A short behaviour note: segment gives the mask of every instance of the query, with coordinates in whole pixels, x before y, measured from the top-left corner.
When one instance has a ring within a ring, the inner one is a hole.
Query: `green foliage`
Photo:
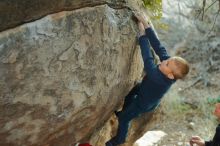
[[[191,105],[185,104],[183,101],[182,102],[180,97],[175,97],[173,100],[168,103],[168,107],[166,108],[169,108],[171,114],[172,113],[177,113],[178,116],[179,113],[183,114],[188,112],[192,110],[193,109],[189,106]]]
[[[190,105],[189,104],[185,104],[184,99],[184,98],[179,96],[178,92],[172,92],[168,97],[167,96],[165,101],[164,99],[164,105],[163,107],[167,114],[171,115],[174,119],[174,117],[177,119],[183,116],[183,115],[188,113],[192,111],[192,109]]]
[[[162,0],[143,0],[144,7],[150,11],[152,12],[153,18],[151,19],[160,19],[162,16]]]
[[[197,116],[199,115],[203,117],[207,117],[212,118],[212,114],[211,114],[213,110],[213,105],[208,104],[207,99],[208,98],[203,98],[198,101],[200,102],[195,102],[189,103],[191,102],[185,102],[188,100],[184,99],[187,97],[182,97],[177,93],[179,92],[172,92],[172,94],[170,96],[166,97],[166,100],[164,100],[164,107],[163,107],[167,114],[168,113],[172,117],[177,119],[184,115],[187,116],[188,114],[197,115]],[[220,97],[219,95],[219,99],[220,101]]]
[[[213,104],[220,103],[220,96],[216,98],[213,98],[209,97],[208,96],[207,101],[209,104]]]
[[[156,22],[155,27],[161,29],[168,31],[169,31],[169,25],[156,20],[157,21],[153,21]]]

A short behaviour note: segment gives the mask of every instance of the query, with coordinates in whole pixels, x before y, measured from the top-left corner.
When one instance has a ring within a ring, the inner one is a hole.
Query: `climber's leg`
[[[119,111],[118,118],[119,124],[116,136],[114,137],[108,142],[106,143],[110,143],[114,146],[121,144],[125,142],[128,131],[130,121],[134,118],[138,116],[141,112],[139,108],[137,106],[136,102],[132,102],[127,108],[126,106],[126,109],[120,112]]]
[[[122,111],[126,109],[130,104],[134,102],[137,96],[140,84],[139,82],[137,85],[133,87],[131,91],[129,92],[127,96],[125,96],[125,98],[123,106]],[[118,115],[120,112],[119,110],[119,112],[115,111],[116,116],[118,117]]]

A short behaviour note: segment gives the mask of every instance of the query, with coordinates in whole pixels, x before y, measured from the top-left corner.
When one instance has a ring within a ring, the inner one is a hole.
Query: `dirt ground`
[[[215,127],[217,123],[214,117],[211,112],[212,108],[213,105],[208,105],[210,104],[204,105],[207,103],[202,103],[204,107],[202,108],[207,108],[207,112],[204,112],[203,109],[199,109],[202,107],[192,107],[197,105],[190,105],[189,107],[185,101],[181,100],[179,101],[170,101],[172,102],[167,105],[168,106],[162,107],[163,112],[162,110],[163,115],[161,115],[160,119],[156,125],[154,130],[161,130],[168,134],[156,145],[159,146],[185,146],[189,145],[189,140],[192,135],[198,135],[207,140],[212,139],[213,136],[215,131]],[[170,93],[164,99],[164,102],[168,102],[165,100],[177,95],[174,91]],[[178,89],[181,83],[179,83],[171,90],[179,90]],[[179,104],[186,104],[186,105],[182,106],[178,105]],[[184,98],[179,96],[178,96],[179,99]],[[190,100],[190,98],[186,100]],[[199,100],[199,98],[196,99]],[[190,92],[192,91],[187,91]],[[195,104],[197,103],[192,103]]]

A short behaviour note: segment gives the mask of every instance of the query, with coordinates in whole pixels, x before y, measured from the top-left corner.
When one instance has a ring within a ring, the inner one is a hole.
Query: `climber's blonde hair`
[[[175,64],[178,69],[178,71],[174,73],[173,74],[175,79],[182,79],[188,74],[189,70],[189,63],[184,59],[181,57],[175,56],[171,58],[174,60]]]

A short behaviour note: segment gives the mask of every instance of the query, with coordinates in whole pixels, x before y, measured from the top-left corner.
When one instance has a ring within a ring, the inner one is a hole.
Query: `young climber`
[[[142,113],[151,111],[155,109],[159,104],[163,96],[171,86],[177,79],[181,79],[185,77],[189,70],[189,66],[186,60],[180,57],[170,57],[165,48],[161,44],[150,25],[145,15],[141,13],[134,14],[138,20],[139,32],[140,30],[139,42],[141,50],[142,57],[144,64],[144,70],[146,71],[147,75],[143,78],[142,82],[134,87],[125,98],[124,104],[122,110],[119,112],[115,112],[119,122],[119,124],[116,136],[107,142],[106,141],[106,146],[116,146],[120,144],[124,143],[126,138],[130,121],[135,118]],[[150,44],[159,57],[161,62],[158,66],[154,63],[154,59],[151,53],[150,48]]]
[[[192,136],[190,140],[190,146],[193,146],[193,144],[197,144],[199,146],[220,146],[220,125],[219,123],[216,129],[216,132],[213,139],[214,140],[206,141],[198,136]],[[218,103],[215,105],[215,109],[213,114],[217,117],[219,122],[220,122],[220,103]]]

